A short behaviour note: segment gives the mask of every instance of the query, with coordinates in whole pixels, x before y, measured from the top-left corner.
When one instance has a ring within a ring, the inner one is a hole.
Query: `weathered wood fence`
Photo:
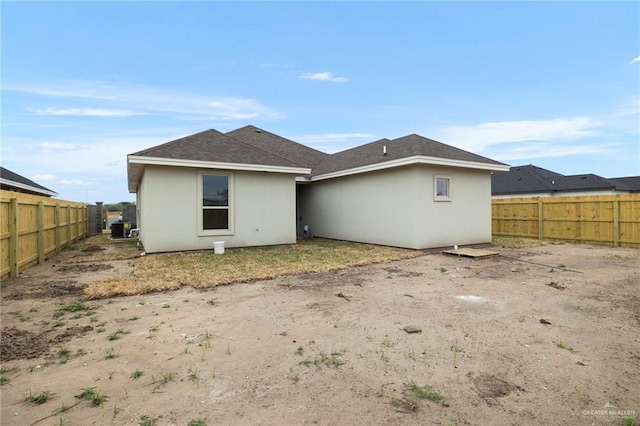
[[[4,190],[0,190],[0,280],[16,275],[29,267],[38,263],[42,263],[49,254],[60,251],[63,247],[86,236],[88,231],[88,216],[86,204],[67,201]]]
[[[640,194],[630,194],[626,195],[596,196],[546,197],[492,199],[492,232],[494,236],[503,236],[548,239],[628,247],[640,247]]]

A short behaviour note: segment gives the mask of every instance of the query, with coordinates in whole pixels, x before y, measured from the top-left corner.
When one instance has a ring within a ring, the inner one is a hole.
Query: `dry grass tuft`
[[[124,251],[115,253],[108,253],[110,252],[93,254],[81,255],[75,256],[65,261],[65,263],[69,263],[73,264],[80,263],[87,263],[104,262],[120,260],[126,260],[135,258],[140,257],[140,250],[128,250]]]
[[[549,244],[549,242],[537,239],[530,238],[512,237],[504,237],[494,236],[492,239],[492,245],[494,246],[506,248],[522,248],[537,247]]]
[[[213,287],[217,285],[276,278],[283,276],[343,269],[356,266],[393,261],[423,255],[419,251],[331,240],[315,239],[301,241],[294,245],[289,245],[227,249],[224,255],[214,255],[213,250],[146,255],[134,261],[134,273],[133,277],[106,280],[97,282],[87,287],[84,291],[89,298],[97,298],[121,295],[133,295],[175,289],[185,285],[201,288]]]
[[[99,251],[92,251],[77,255],[65,261],[65,263],[85,263],[102,262],[132,259],[140,256],[141,251],[137,244],[137,239],[118,239],[114,240],[107,234],[104,234],[90,237],[83,242],[83,247],[93,247],[98,246],[104,249]]]

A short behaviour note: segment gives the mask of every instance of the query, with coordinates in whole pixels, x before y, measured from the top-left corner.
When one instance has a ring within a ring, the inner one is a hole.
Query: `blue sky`
[[[250,124],[330,153],[383,138],[393,138],[415,133],[513,165],[534,164],[564,174],[594,173],[606,177],[640,175],[640,4],[636,2],[341,2],[337,3],[262,2],[5,2],[1,3],[2,45],[2,165],[59,193],[61,198],[77,201],[132,201],[126,185],[126,154],[211,128],[227,131]]]

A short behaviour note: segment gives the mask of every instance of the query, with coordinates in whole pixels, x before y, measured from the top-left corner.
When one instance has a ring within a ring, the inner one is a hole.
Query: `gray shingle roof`
[[[290,160],[212,129],[189,136],[131,154],[132,156],[154,157],[171,159],[226,163],[251,164],[270,166],[293,167],[297,168],[301,166]]]
[[[0,177],[2,180],[2,189],[8,188],[6,189],[20,190],[23,192],[31,193],[39,195],[56,196],[57,193],[33,181],[22,176],[3,167],[0,167]],[[18,184],[18,186],[12,186],[12,183]]]
[[[614,178],[607,179],[615,184],[615,185],[619,185],[628,188],[632,192],[640,192],[640,176],[634,176],[630,177],[626,177]]]
[[[242,141],[253,146],[277,155],[304,167],[314,168],[330,155],[290,140],[258,128],[254,126],[249,125],[226,133],[227,135]]]
[[[607,190],[617,190],[626,191],[633,190],[634,177],[629,178],[607,179],[594,174],[567,175],[567,176],[532,165],[510,167],[509,172],[495,173],[492,177],[492,195],[499,195],[520,194],[563,191],[584,191]],[[637,181],[640,185],[640,176]],[[627,179],[626,184],[622,179]]]
[[[330,155],[308,147],[253,126],[246,126],[224,134],[213,129],[205,131],[131,154],[130,157],[147,157],[164,159],[202,161],[202,162],[287,167],[295,169],[311,169],[311,177],[346,171],[364,166],[377,166],[390,161],[419,156],[478,163],[490,166],[507,166],[502,163],[414,134],[393,140],[384,139],[334,154]],[[128,170],[129,191],[135,192],[146,160],[137,160],[129,163]],[[387,155],[382,155],[384,145],[387,150]]]
[[[550,190],[551,181],[563,176],[562,175],[533,165],[525,165],[523,166],[511,167],[508,172],[493,173],[492,178],[492,194],[496,195],[501,194],[524,193],[546,191]]]
[[[615,184],[600,176],[592,174],[582,174],[580,175],[575,175],[563,176],[555,180],[555,182],[552,186],[556,191],[585,190],[600,190],[598,189],[611,190],[616,189]]]
[[[504,165],[504,164],[479,155],[414,134],[392,140],[384,139],[333,154],[325,159],[318,167],[313,170],[312,175],[317,176],[391,161],[416,156],[422,156],[489,164],[494,165]],[[387,155],[383,155],[383,150],[386,145]]]

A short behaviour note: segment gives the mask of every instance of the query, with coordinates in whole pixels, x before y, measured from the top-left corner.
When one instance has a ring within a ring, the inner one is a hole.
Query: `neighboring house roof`
[[[630,192],[640,192],[640,176],[634,176],[630,177],[626,177],[614,178],[607,179],[617,185],[622,185],[630,189]]]
[[[555,180],[554,189],[558,191],[571,191],[594,190],[627,190],[627,188],[622,185],[617,186],[609,180],[600,176],[593,174],[582,174],[580,175],[575,175],[563,176]]]
[[[315,168],[330,155],[314,149],[250,125],[244,127],[225,133],[227,135],[253,146],[270,152],[304,167]]]
[[[633,191],[633,186],[629,183],[640,181],[640,177],[609,179],[593,174],[564,175],[531,165],[512,167],[505,173],[497,173],[492,176],[492,195],[505,195],[552,192],[591,191]]]
[[[413,134],[392,140],[384,139],[333,154],[326,158],[312,173],[313,179],[327,178],[409,164],[421,163],[495,170],[506,170],[507,165],[418,135]]]
[[[3,167],[0,167],[0,186],[4,189],[20,192],[51,197],[59,196],[57,195],[59,194],[33,181],[22,176]]]
[[[128,155],[128,180],[130,192],[136,192],[145,165],[178,166],[258,171],[271,171],[297,174],[302,180],[319,180],[413,164],[429,164],[490,170],[508,170],[508,165],[414,134],[393,140],[384,139],[334,154],[329,155],[253,126],[246,126],[224,134],[211,129]]]
[[[502,194],[524,193],[544,191],[548,191],[550,183],[555,179],[563,175],[532,165],[525,166],[511,167],[508,172],[502,173],[495,173],[492,177],[492,195]]]

